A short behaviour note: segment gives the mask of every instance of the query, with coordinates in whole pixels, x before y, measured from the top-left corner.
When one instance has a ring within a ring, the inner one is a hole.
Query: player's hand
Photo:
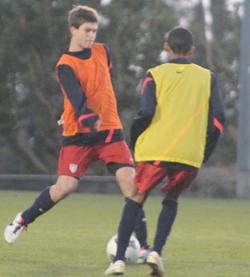
[[[79,122],[81,126],[90,128],[91,130],[96,131],[100,124],[100,121],[98,115],[91,110],[90,109],[86,109],[86,111],[87,113],[82,115],[78,118],[78,122]]]
[[[96,131],[100,126],[101,123],[99,117],[94,126],[94,128]]]

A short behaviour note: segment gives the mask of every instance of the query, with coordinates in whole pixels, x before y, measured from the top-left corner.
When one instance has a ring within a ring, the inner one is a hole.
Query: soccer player
[[[68,22],[71,38],[68,50],[60,58],[56,66],[56,76],[61,88],[64,99],[64,111],[60,119],[63,129],[62,145],[59,156],[58,169],[58,178],[55,184],[45,189],[28,209],[18,214],[12,223],[7,226],[4,232],[5,241],[12,243],[18,238],[25,228],[39,216],[45,213],[61,200],[76,190],[80,177],[84,175],[86,170],[94,161],[102,160],[110,172],[114,174],[122,192],[125,197],[130,197],[133,189],[134,163],[129,149],[125,141],[121,122],[118,114],[115,93],[112,84],[110,72],[112,66],[107,48],[102,43],[95,43],[98,27],[98,14],[95,10],[87,6],[78,5],[69,11]],[[139,217],[135,231],[142,247],[147,247],[147,238],[145,216],[143,210]]]
[[[125,204],[118,231],[118,246],[117,255],[106,271],[106,275],[124,274],[125,270],[124,254],[138,214],[141,210],[150,191],[166,177],[168,177],[162,188],[164,195],[158,221],[153,245],[146,262],[150,267],[152,276],[164,276],[164,268],[162,260],[162,250],[168,238],[177,213],[178,199],[182,191],[188,188],[197,175],[198,170],[209,157],[214,149],[220,135],[223,131],[224,117],[224,112],[217,81],[213,73],[206,69],[189,61],[194,51],[192,34],[186,29],[177,27],[169,31],[164,47],[170,58],[168,62],[159,66],[149,69],[143,83],[140,110],[138,116],[133,123],[131,131],[131,141],[135,148],[135,159],[138,163],[136,168],[135,185],[137,190]]]

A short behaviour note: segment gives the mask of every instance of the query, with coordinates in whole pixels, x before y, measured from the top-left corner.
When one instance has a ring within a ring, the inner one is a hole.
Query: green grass
[[[115,233],[123,203],[123,198],[118,196],[75,194],[58,205],[46,215],[41,217],[33,224],[29,228],[14,245],[7,245],[2,238],[0,242],[0,277],[13,277],[17,276],[34,277],[89,277],[102,276],[108,264],[105,252],[106,242]],[[168,243],[164,250],[164,258],[167,277],[250,277],[250,201],[226,200],[190,199],[182,198],[180,202],[178,216]],[[1,222],[0,227],[2,231],[7,223],[20,211],[29,205],[37,194],[24,192],[0,192],[0,208]],[[161,197],[150,197],[145,207],[148,219],[149,231],[149,239],[151,243],[161,201]],[[148,276],[147,267],[143,265],[128,265],[126,271],[126,276],[137,277]]]

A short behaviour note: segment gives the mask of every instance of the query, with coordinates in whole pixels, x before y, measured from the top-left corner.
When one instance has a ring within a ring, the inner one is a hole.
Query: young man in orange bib
[[[145,262],[150,266],[152,276],[164,277],[164,268],[162,260],[162,250],[168,238],[177,213],[178,199],[182,191],[188,188],[197,175],[198,170],[209,157],[214,149],[220,135],[223,131],[224,117],[223,106],[220,98],[218,86],[215,76],[208,70],[193,63],[188,59],[194,52],[192,33],[183,28],[175,28],[169,32],[165,45],[165,49],[168,53],[170,58],[169,62],[148,70],[142,89],[141,104],[140,111],[132,126],[131,135],[131,142],[135,149],[135,159],[138,163],[136,168],[135,185],[137,192],[126,202],[121,219],[118,232],[118,246],[117,255],[106,271],[106,275],[123,274],[125,270],[124,255],[130,235],[135,225],[136,219],[150,191],[166,177],[168,178],[161,189],[165,196],[162,202],[162,209],[159,215],[153,246]]]
[[[68,51],[63,54],[56,65],[56,76],[62,91],[64,99],[64,111],[60,119],[63,129],[62,147],[60,151],[58,167],[58,178],[55,184],[46,188],[29,208],[18,214],[12,223],[6,227],[4,234],[5,240],[9,243],[13,243],[20,235],[26,226],[31,223],[39,216],[45,213],[61,200],[76,190],[80,178],[91,164],[98,160],[102,160],[110,172],[114,174],[124,196],[128,198],[132,196],[134,172],[134,163],[130,151],[124,138],[123,129],[117,110],[116,96],[113,89],[110,72],[112,66],[107,48],[103,44],[95,42],[98,28],[98,15],[96,10],[86,6],[78,5],[69,11],[68,22],[71,38]],[[135,230],[142,247],[147,247],[146,238],[146,224],[143,210],[138,218],[138,224]]]

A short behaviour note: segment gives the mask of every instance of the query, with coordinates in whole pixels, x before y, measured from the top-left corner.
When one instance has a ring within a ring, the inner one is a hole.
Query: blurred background
[[[51,175],[56,174],[58,150],[60,146],[61,129],[57,124],[62,108],[62,96],[55,79],[55,65],[62,52],[68,47],[69,35],[67,28],[67,11],[75,4],[89,5],[97,9],[102,17],[97,41],[102,42],[109,46],[113,63],[113,80],[118,99],[119,112],[128,138],[131,122],[138,109],[140,83],[147,69],[166,61],[165,54],[162,50],[165,33],[173,27],[179,25],[189,28],[193,33],[195,41],[196,51],[193,61],[214,71],[219,79],[222,96],[224,100],[227,121],[224,135],[211,159],[202,170],[190,193],[207,196],[230,197],[236,196],[236,165],[239,100],[239,67],[241,24],[244,11],[243,1],[223,0],[197,1],[175,0],[93,0],[89,1],[51,0],[36,1],[26,0],[0,0],[0,7],[0,134],[0,174],[42,174]],[[89,170],[88,175],[109,175],[100,163]]]

